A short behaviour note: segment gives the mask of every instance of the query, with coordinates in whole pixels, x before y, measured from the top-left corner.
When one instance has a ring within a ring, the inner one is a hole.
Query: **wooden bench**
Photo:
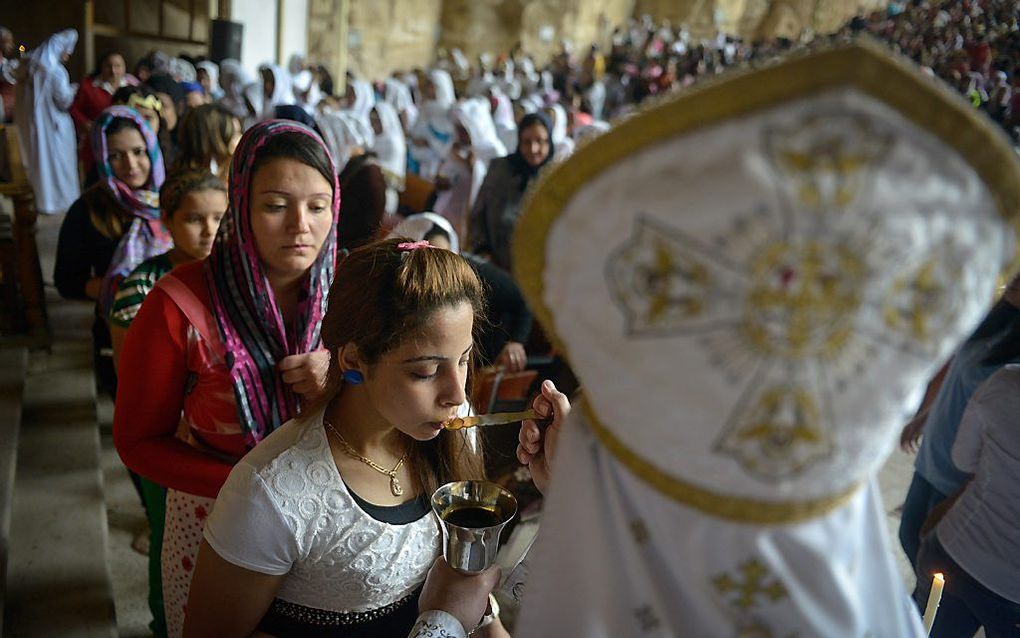
[[[0,234],[0,283],[3,287],[4,310],[6,314],[0,324],[4,335],[27,337],[28,345],[48,347],[51,342],[51,334],[48,320],[39,255],[36,240],[36,224],[38,215],[34,203],[34,195],[22,162],[16,128],[12,125],[0,125],[0,195],[12,198],[14,205],[14,214],[5,233]]]

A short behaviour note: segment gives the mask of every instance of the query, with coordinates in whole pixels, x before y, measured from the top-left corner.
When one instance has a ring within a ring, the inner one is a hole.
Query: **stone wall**
[[[439,44],[447,49],[459,48],[473,61],[482,51],[497,55],[509,52],[517,42],[542,62],[558,49],[561,41],[567,39],[579,46],[586,46],[593,42],[607,43],[613,27],[625,21],[633,12],[634,0],[603,0],[596,2],[580,0],[444,0],[442,11],[442,33]]]
[[[851,1],[831,0],[636,0],[634,15],[648,14],[661,19],[667,19],[676,24],[685,23],[695,37],[710,37],[716,29],[750,38],[786,36],[797,39],[803,32],[826,33],[838,29],[855,14],[885,7],[886,0],[855,0]]]
[[[349,28],[349,51],[348,68],[366,78],[381,78],[396,70],[408,70],[415,67],[425,67],[434,61],[438,37],[442,5],[442,0],[364,0],[351,2]]]

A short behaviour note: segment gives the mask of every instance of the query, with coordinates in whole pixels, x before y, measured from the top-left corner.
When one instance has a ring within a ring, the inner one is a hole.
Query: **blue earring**
[[[364,377],[362,373],[353,369],[343,371],[342,376],[343,381],[351,385],[358,385],[364,382]]]

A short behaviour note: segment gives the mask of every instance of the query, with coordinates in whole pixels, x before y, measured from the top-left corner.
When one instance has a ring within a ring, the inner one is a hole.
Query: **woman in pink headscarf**
[[[335,168],[323,140],[309,128],[290,121],[274,120],[253,126],[240,140],[230,174],[230,209],[221,224],[212,252],[206,260],[185,265],[163,277],[146,299],[127,334],[120,360],[120,378],[114,422],[114,442],[126,466],[168,490],[162,556],[163,590],[168,636],[181,636],[186,601],[205,518],[235,462],[322,391],[329,356],[320,347],[320,326],[336,264],[336,228],[340,198]]]

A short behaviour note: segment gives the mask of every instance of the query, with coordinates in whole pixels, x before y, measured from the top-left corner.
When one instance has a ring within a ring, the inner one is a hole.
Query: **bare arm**
[[[251,636],[269,608],[286,575],[267,575],[236,566],[219,556],[204,539],[201,545],[188,600],[183,636],[187,638],[226,638]]]

